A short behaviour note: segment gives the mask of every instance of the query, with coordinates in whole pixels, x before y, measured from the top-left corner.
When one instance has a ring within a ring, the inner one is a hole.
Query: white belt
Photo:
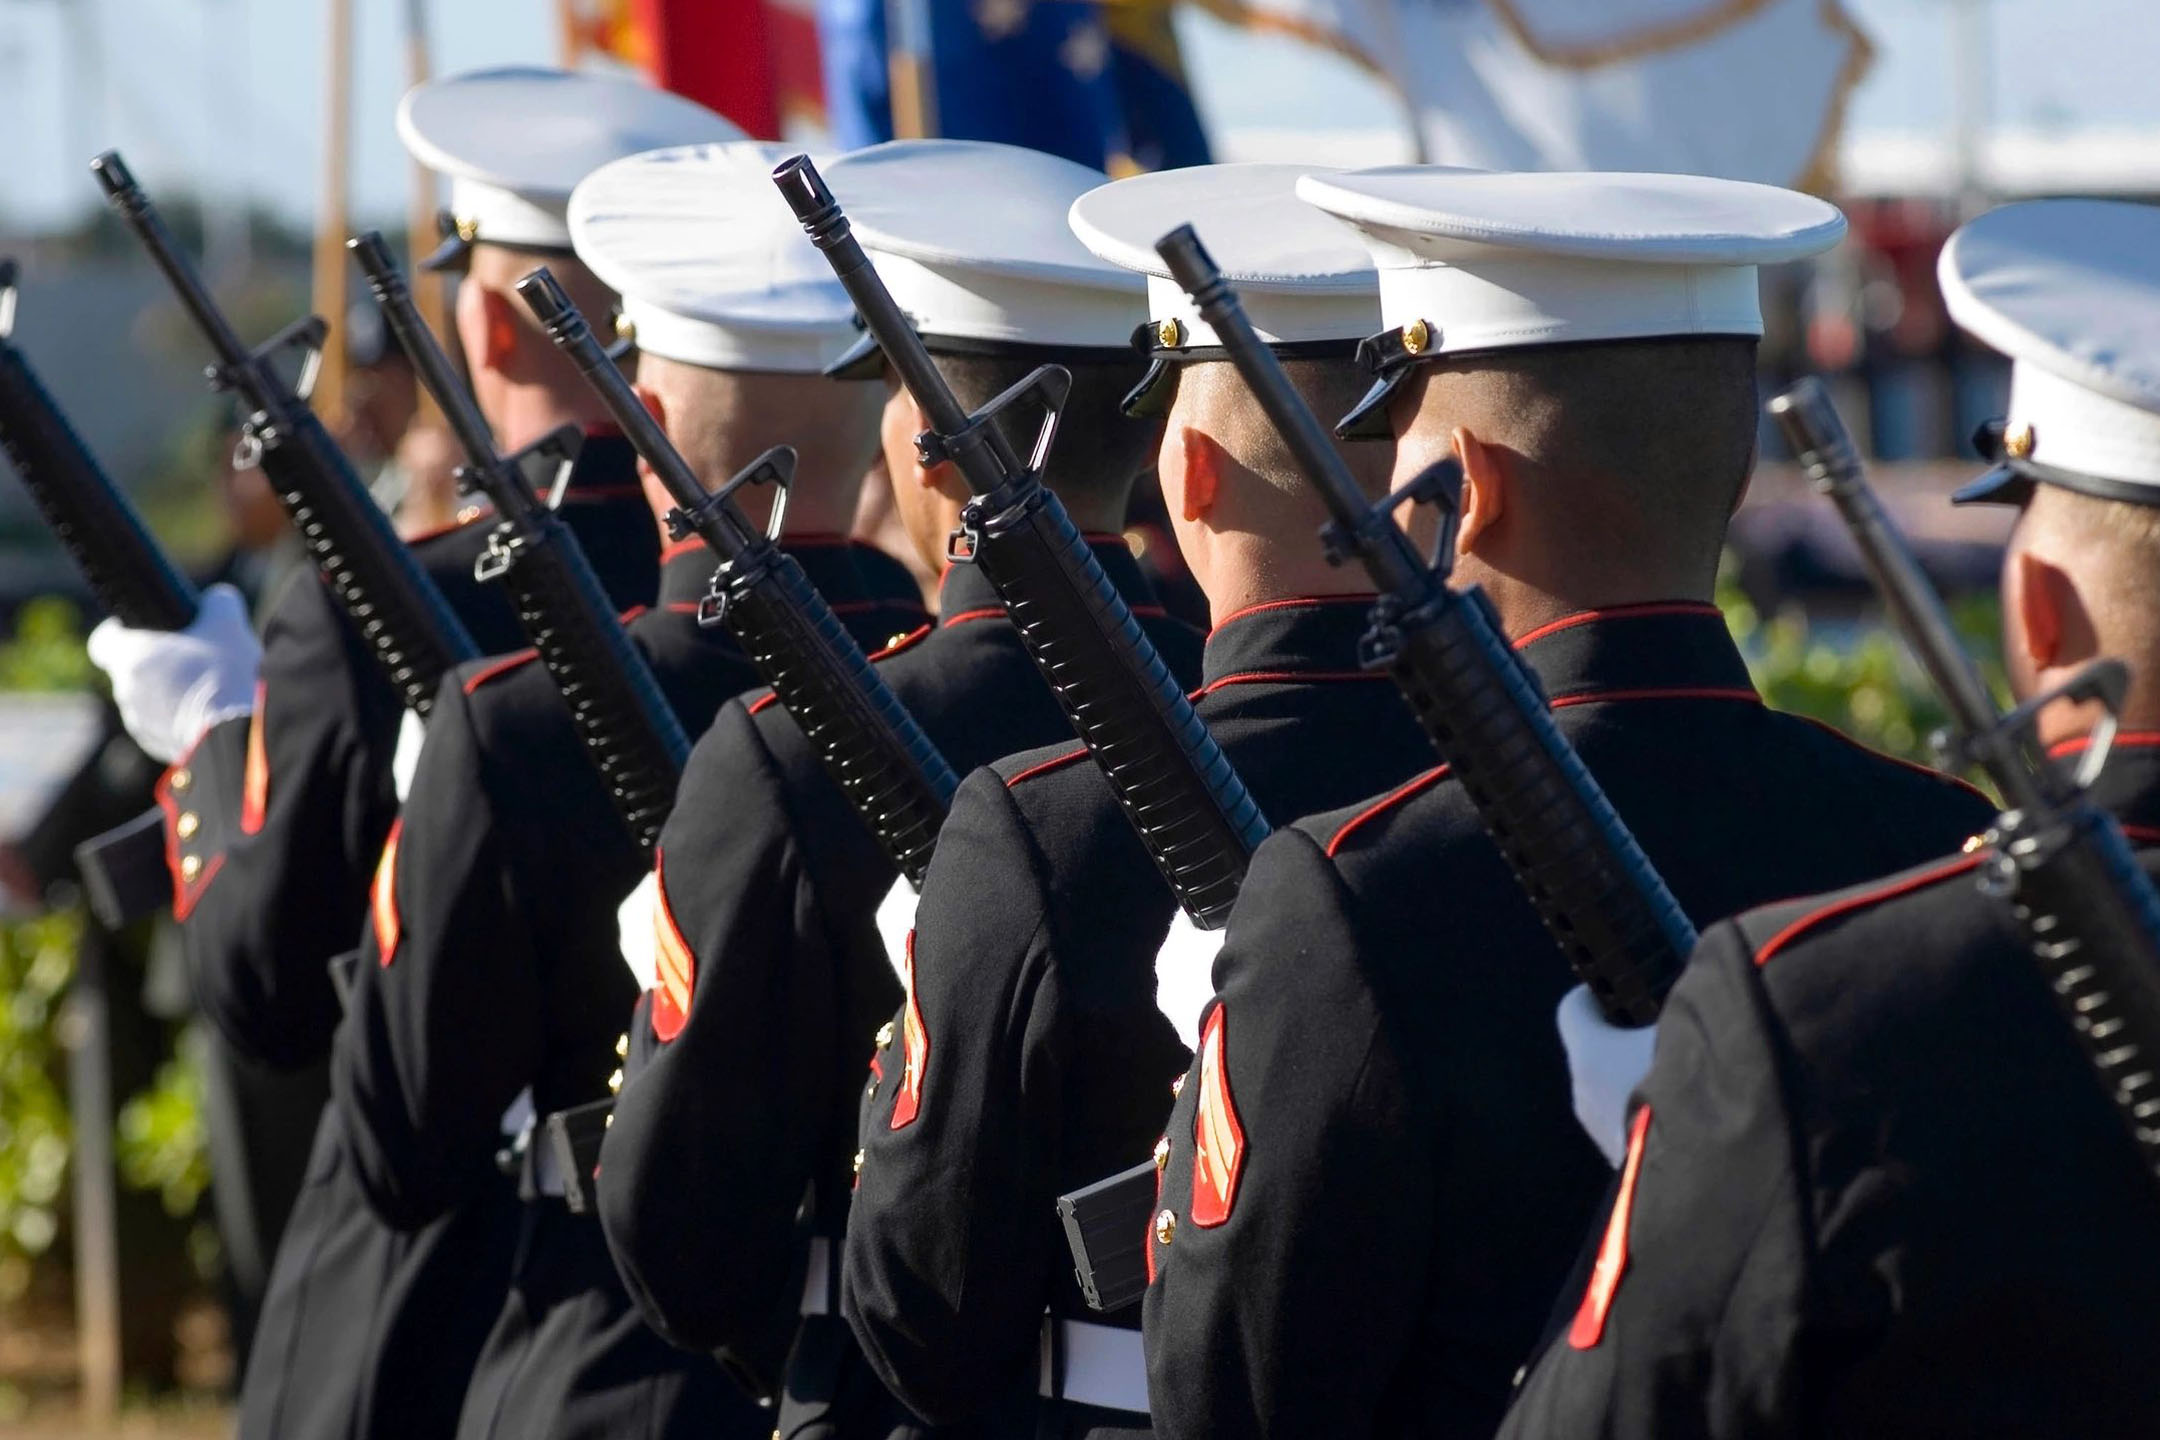
[[[1146,1366],[1141,1331],[1045,1315],[1042,1329],[1039,1395],[1146,1416],[1149,1411]],[[1061,1377],[1057,1368],[1061,1351],[1063,1367]]]
[[[829,1237],[813,1236],[809,1242],[809,1254],[799,1314],[807,1316],[832,1314],[832,1245]]]

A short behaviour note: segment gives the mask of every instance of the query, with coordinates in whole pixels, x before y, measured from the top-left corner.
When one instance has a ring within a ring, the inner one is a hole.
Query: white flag
[[[1398,90],[1416,117],[1427,160],[1486,168],[1682,172],[1787,185],[1824,185],[1846,99],[1870,62],[1871,46],[1835,0],[1207,0],[1211,7],[1262,28],[1288,31],[1358,58]]]

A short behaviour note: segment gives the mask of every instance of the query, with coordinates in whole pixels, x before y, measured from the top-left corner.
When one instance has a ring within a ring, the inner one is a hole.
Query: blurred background
[[[1939,246],[1961,219],[2005,199],[2073,193],[2147,200],[2160,192],[2160,22],[2148,0],[943,0],[0,0],[0,255],[23,262],[13,337],[172,551],[202,576],[235,580],[258,603],[297,575],[283,517],[256,473],[233,467],[234,414],[203,382],[200,344],[132,243],[101,207],[84,162],[115,146],[166,211],[246,336],[263,338],[311,308],[333,322],[317,404],[409,534],[457,516],[446,446],[343,261],[343,237],[371,226],[431,248],[437,196],[394,137],[396,99],[416,78],[508,62],[620,67],[704,101],[755,133],[835,149],[898,135],[945,134],[1029,143],[1117,172],[1226,159],[1700,171],[1802,186],[1837,199],[1853,222],[1849,241],[1822,261],[1765,275],[1764,395],[1806,372],[1828,376],[1890,499],[1984,653],[1993,652],[1995,568],[2007,516],[1952,511],[1943,497],[1978,464],[1968,437],[2003,404],[2008,367],[1948,325],[1933,278]],[[198,1031],[168,922],[108,936],[83,916],[73,844],[145,809],[156,768],[118,733],[81,648],[94,606],[0,460],[0,1433],[219,1434],[289,1190],[232,1150],[234,1095],[283,1078],[233,1075]],[[1922,761],[1937,712],[1878,618],[1842,530],[1765,433],[1762,464],[1734,532],[1722,599],[1770,698]],[[1176,556],[1143,509],[1128,539],[1177,592]]]

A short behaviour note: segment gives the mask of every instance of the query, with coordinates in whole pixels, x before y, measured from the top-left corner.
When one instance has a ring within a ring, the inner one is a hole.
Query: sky
[[[10,144],[0,168],[0,232],[33,231],[69,223],[98,202],[84,163],[99,148],[120,147],[153,195],[199,189],[227,204],[263,204],[304,223],[318,205],[326,4],[321,0],[0,0],[0,133]],[[1850,132],[1942,130],[1950,120],[1952,90],[1948,41],[1953,7],[1974,3],[1985,10],[1993,51],[1992,115],[2002,124],[2056,130],[2090,125],[2151,129],[2160,144],[2160,23],[2152,0],[1845,0],[1878,44],[1878,60],[1850,111]],[[1367,131],[1397,124],[1394,105],[1351,63],[1284,39],[1234,32],[1187,6],[1180,24],[1204,115],[1213,127]],[[352,160],[354,225],[397,221],[406,204],[409,170],[393,131],[393,109],[404,82],[399,3],[357,0]],[[436,0],[429,8],[436,73],[501,63],[553,63],[555,0]]]

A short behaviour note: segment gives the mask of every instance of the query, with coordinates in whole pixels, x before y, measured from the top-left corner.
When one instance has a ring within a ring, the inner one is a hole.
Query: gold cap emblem
[[[1432,339],[1431,327],[1422,319],[1416,319],[1403,327],[1401,335],[1402,347],[1406,353],[1414,356],[1423,353],[1430,344]]]
[[[454,222],[454,229],[457,236],[462,242],[469,244],[476,242],[479,232],[478,220],[468,217],[455,217]]]
[[[2005,454],[2012,459],[2026,460],[2031,458],[2036,448],[2036,433],[2032,425],[2025,424],[2005,434],[2003,443]]]
[[[1157,328],[1157,341],[1162,348],[1175,348],[1182,344],[1184,337],[1184,329],[1181,323],[1174,318],[1161,321]]]
[[[613,329],[618,340],[634,344],[636,342],[637,328],[634,320],[619,312],[614,316]]]

